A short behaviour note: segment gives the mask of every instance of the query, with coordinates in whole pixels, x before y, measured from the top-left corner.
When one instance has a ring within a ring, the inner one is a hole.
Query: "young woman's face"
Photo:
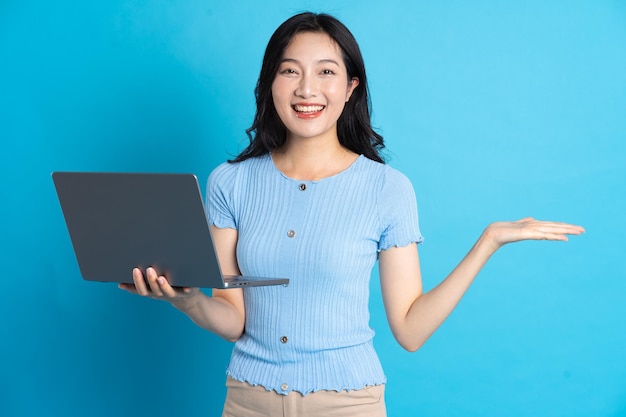
[[[336,125],[345,105],[359,81],[356,77],[349,81],[339,46],[325,33],[302,32],[294,36],[285,50],[272,86],[273,102],[279,116],[287,129],[287,139],[311,138],[329,135],[337,136]]]

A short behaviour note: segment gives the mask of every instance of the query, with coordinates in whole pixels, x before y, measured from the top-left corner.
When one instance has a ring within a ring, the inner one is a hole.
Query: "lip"
[[[318,117],[321,113],[325,110],[326,106],[320,104],[310,103],[298,103],[291,106],[295,113],[298,118],[305,119],[310,119]]]

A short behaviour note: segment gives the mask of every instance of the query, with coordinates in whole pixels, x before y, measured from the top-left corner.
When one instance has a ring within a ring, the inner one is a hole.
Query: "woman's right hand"
[[[199,288],[179,287],[171,287],[165,276],[159,275],[155,268],[147,268],[145,276],[141,269],[135,268],[133,272],[133,284],[119,284],[119,288],[134,294],[161,300],[169,301],[173,306],[187,315],[199,326],[220,336],[229,341],[236,341],[243,334],[245,322],[245,307],[242,289],[213,289],[212,297],[205,295]],[[219,228],[212,226],[212,233],[223,274],[234,275],[239,274],[236,258],[237,230],[228,228]]]
[[[170,285],[165,276],[161,275],[152,267],[147,267],[145,277],[143,271],[139,268],[134,268],[132,272],[133,278],[133,284],[129,284],[123,283],[119,284],[119,288],[138,295],[155,299],[168,301],[175,305],[184,303],[200,293],[199,288],[181,287],[174,287]]]

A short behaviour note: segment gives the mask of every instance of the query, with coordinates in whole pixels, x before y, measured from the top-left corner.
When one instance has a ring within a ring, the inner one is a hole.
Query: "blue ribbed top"
[[[385,377],[372,343],[374,332],[369,325],[369,280],[380,250],[422,241],[418,223],[416,200],[411,182],[399,171],[361,156],[347,169],[336,175],[317,181],[299,181],[288,178],[276,169],[269,154],[237,163],[225,163],[216,168],[209,177],[207,192],[207,215],[210,222],[220,228],[238,229],[237,261],[243,275],[291,278],[289,286],[252,287],[244,289],[246,316],[245,331],[234,347],[228,371],[232,378],[284,394],[294,390],[304,394],[320,390],[350,390],[385,383]]]

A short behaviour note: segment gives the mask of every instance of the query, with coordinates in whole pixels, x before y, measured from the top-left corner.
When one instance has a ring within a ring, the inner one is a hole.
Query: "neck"
[[[338,140],[310,139],[288,139],[284,146],[272,153],[272,158],[275,165],[283,174],[292,179],[300,180],[315,181],[335,175],[351,166],[358,157],[358,155],[340,145]]]

